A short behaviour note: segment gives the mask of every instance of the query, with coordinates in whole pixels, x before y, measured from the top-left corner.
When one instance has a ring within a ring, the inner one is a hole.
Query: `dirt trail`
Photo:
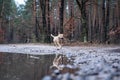
[[[72,54],[76,53],[74,54],[81,52],[79,53],[84,52],[85,53],[94,52],[94,51],[99,53],[100,52],[105,52],[109,50],[113,50],[120,49],[120,46],[63,46],[62,49],[58,50],[57,49],[56,47],[52,45],[40,44],[1,44],[0,47],[0,52],[10,52],[19,53],[23,53],[27,54],[25,53],[34,54],[41,54],[39,55],[44,54],[50,54],[61,53],[65,54],[74,53]]]

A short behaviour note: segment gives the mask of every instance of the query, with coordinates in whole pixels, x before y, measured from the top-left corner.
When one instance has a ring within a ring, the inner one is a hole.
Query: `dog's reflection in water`
[[[62,74],[63,72],[63,74],[69,72],[70,73],[74,73],[79,70],[79,68],[72,65],[72,61],[68,59],[65,55],[60,54],[56,54],[55,58],[54,58],[52,66],[50,68],[51,72],[56,75],[58,74]]]
[[[54,69],[63,70],[65,64],[66,66],[67,62],[67,59],[64,55],[60,54],[56,54],[56,55],[53,61],[53,65],[49,68]]]

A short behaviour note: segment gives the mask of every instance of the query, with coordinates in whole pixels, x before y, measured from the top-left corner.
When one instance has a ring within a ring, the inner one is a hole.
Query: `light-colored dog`
[[[63,38],[63,34],[59,34],[56,36],[55,37],[52,33],[51,36],[53,37],[53,41],[56,47],[57,46],[58,46],[60,50],[62,48],[61,39]]]

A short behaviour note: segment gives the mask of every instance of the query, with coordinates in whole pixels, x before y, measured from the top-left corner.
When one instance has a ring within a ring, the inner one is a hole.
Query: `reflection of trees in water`
[[[3,62],[3,53],[0,52],[0,66]]]
[[[49,66],[52,65],[53,57],[55,56],[51,55],[33,55],[31,56],[35,56],[34,57],[30,57],[31,55],[25,54],[21,54],[17,53],[18,54],[8,53],[4,53],[3,63],[4,62],[1,66],[0,64],[0,71],[1,69],[0,74],[1,75],[0,78],[2,80],[38,80],[40,79],[45,75],[49,73]],[[36,57],[39,57],[37,58],[33,58]]]

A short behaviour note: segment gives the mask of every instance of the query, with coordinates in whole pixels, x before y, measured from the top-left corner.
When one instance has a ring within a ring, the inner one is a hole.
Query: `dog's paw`
[[[60,50],[60,48],[57,48],[57,50]]]
[[[56,49],[59,50],[63,48],[61,46]]]

